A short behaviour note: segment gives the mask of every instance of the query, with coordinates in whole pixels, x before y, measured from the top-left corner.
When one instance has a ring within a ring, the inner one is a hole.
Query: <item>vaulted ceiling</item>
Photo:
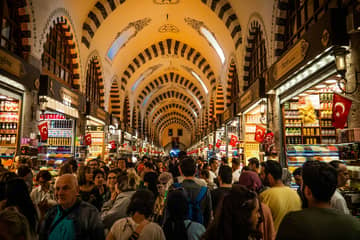
[[[73,11],[80,13],[74,17],[77,22],[81,22],[81,36],[78,36],[82,53],[90,56],[95,52],[100,58],[104,73],[105,89],[109,90],[105,101],[107,108],[124,121],[123,116],[125,96],[129,99],[130,114],[136,113],[128,119],[136,119],[137,126],[157,143],[165,145],[162,139],[166,129],[171,126],[178,126],[194,137],[204,120],[202,117],[208,116],[210,100],[216,97],[215,92],[219,84],[226,83],[230,64],[238,54],[243,44],[243,28],[248,22],[240,22],[239,9],[239,1],[223,0],[92,0],[75,1],[64,0],[72,5]],[[246,1],[245,6],[252,4]],[[257,3],[262,1],[253,0]]]

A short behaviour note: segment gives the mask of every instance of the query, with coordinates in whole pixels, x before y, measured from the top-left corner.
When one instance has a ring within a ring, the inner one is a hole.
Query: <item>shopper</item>
[[[33,189],[30,195],[31,198],[35,206],[37,206],[40,212],[40,216],[44,216],[48,209],[53,206],[57,204],[56,203],[54,195],[54,190],[51,184],[52,177],[49,171],[44,170],[40,170],[36,177],[36,180],[39,184],[39,186]]]
[[[236,183],[240,180],[239,179],[241,173],[240,162],[239,158],[235,157],[233,158],[232,159],[232,183]]]
[[[258,158],[254,157],[252,159],[251,157],[248,161],[248,166],[251,171],[255,171],[253,172],[259,173],[260,162],[259,162]]]
[[[75,176],[71,174],[64,174],[57,179],[55,185],[55,195],[58,205],[50,209],[41,225],[40,232],[40,240],[50,239],[53,240],[67,239],[86,240],[100,240],[105,238],[104,233],[104,228],[99,216],[97,209],[92,205],[86,202],[77,199],[78,191],[78,184]]]
[[[88,167],[93,170],[99,168],[99,163],[97,159],[92,159],[88,161],[87,164]]]
[[[307,161],[303,166],[303,173],[302,171],[304,190],[304,194],[308,202],[309,208],[299,211],[289,213],[284,218],[280,226],[277,236],[278,240],[286,240],[290,239],[295,240],[316,240],[320,239],[335,240],[358,240],[360,235],[360,222],[356,219],[349,215],[341,213],[337,210],[332,208],[330,204],[330,200],[336,189],[337,183],[337,173],[335,169],[326,163],[318,161]]]
[[[154,197],[151,191],[146,189],[142,189],[135,192],[131,198],[130,204],[127,209],[127,213],[130,217],[123,218],[115,222],[112,227],[107,237],[107,240],[128,240],[132,239],[143,240],[165,240],[164,232],[158,224],[149,221],[148,218],[152,215],[153,211],[154,203]]]
[[[17,170],[17,172],[18,176],[22,178],[25,182],[27,186],[29,193],[31,193],[33,185],[33,175],[32,171],[30,167],[26,165],[21,165]]]
[[[96,201],[94,201],[95,207],[100,211],[102,206],[105,201],[105,200],[108,190],[105,184],[104,185],[105,174],[102,170],[98,169],[95,169],[93,172],[93,181],[95,186],[93,191],[95,196],[97,197]]]
[[[31,236],[29,225],[29,224],[25,216],[23,215],[15,209],[11,208],[7,208],[5,209],[0,211],[0,239],[5,240],[31,240],[35,239],[35,238]]]
[[[182,159],[180,167],[180,172],[184,177],[184,181],[176,186],[183,188],[188,197],[188,201],[193,203],[194,207],[197,198],[201,197],[201,200],[199,200],[199,207],[201,211],[200,221],[206,228],[209,224],[211,219],[212,213],[212,207],[210,191],[205,187],[200,185],[195,182],[195,176],[196,166],[195,162],[192,158],[189,157]],[[167,207],[165,207],[165,213],[164,220],[166,220],[168,216]],[[200,195],[201,191],[204,191],[204,188],[206,188],[202,198]],[[190,218],[196,218],[200,216],[194,216],[190,216]]]
[[[294,180],[295,178],[295,183],[298,185],[297,192],[299,195],[301,199],[302,203],[302,208],[306,208],[307,207],[307,203],[304,195],[302,189],[303,180],[302,179],[302,167],[298,167],[298,168],[294,170],[293,174]]]
[[[218,171],[219,165],[218,160],[215,158],[211,158],[209,162],[210,170],[209,172],[210,176],[210,182],[212,182],[216,183],[218,182],[214,179],[216,179],[218,175]]]
[[[116,188],[115,194],[112,194],[111,199],[103,204],[100,215],[106,229],[110,229],[114,222],[121,218],[126,217],[126,211],[129,204],[132,196],[135,192],[136,188],[136,177],[133,175],[126,175],[125,173],[121,173],[117,178]]]
[[[202,235],[205,231],[205,227],[201,224],[194,221],[188,220],[188,203],[186,198],[182,190],[175,190],[170,192],[169,192],[167,200],[167,208],[169,212],[169,217],[164,224],[163,228],[166,238],[166,239],[177,240],[198,240]]]
[[[126,172],[126,168],[127,170],[126,165],[127,159],[125,158],[119,158],[117,162],[117,165],[118,169],[119,169],[124,172]]]
[[[159,193],[155,201],[154,212],[154,221],[161,224],[163,221],[163,213],[165,205],[166,198],[170,187],[173,183],[173,178],[171,173],[167,172],[162,172],[158,178],[158,182],[159,182],[157,186],[158,193]]]
[[[145,172],[143,180],[144,184],[144,187],[148,189],[153,193],[155,198],[157,198],[158,194],[157,186],[158,182],[158,174],[157,176],[156,172],[151,171],[149,172]]]
[[[240,185],[234,185],[229,195],[226,195],[220,205],[215,214],[215,218],[201,239],[208,240],[220,240],[237,239],[242,240],[257,239],[261,239],[261,232],[257,228],[260,219],[259,208],[259,201],[255,192],[251,191]]]
[[[260,213],[262,221],[261,221],[258,229],[261,231],[264,240],[271,240],[275,239],[276,232],[275,232],[273,220],[270,208],[265,204],[261,202],[260,207]],[[239,184],[244,186],[250,190],[254,191],[259,194],[259,193],[262,188],[262,184],[259,176],[256,172],[252,171],[248,170],[250,171],[244,171],[241,175],[239,179]]]
[[[36,239],[37,233],[37,229],[39,222],[38,214],[34,205],[31,199],[25,182],[22,178],[16,177],[9,177],[7,181],[3,185],[3,195],[0,200],[3,200],[3,208],[11,207],[15,207],[19,212],[25,216],[29,223],[31,236]]]
[[[116,194],[116,189],[115,187],[117,182],[117,178],[120,172],[121,171],[117,169],[114,169],[110,170],[107,176],[107,180],[106,185],[108,189],[108,190],[105,197],[105,202],[109,200],[110,200],[111,197]],[[116,197],[115,195],[114,199]]]
[[[292,211],[296,211],[301,209],[301,202],[300,198],[297,193],[290,188],[284,185],[281,178],[282,176],[282,169],[280,165],[277,161],[271,160],[266,161],[264,166],[265,176],[264,183],[271,187],[260,194],[260,198],[262,202],[268,205],[271,210],[274,222],[274,225],[276,232],[283,218],[288,212]]]
[[[95,185],[93,181],[93,169],[88,166],[81,166],[79,170],[78,178],[79,188],[79,195],[81,199],[82,200],[88,202],[94,206],[98,206],[98,200],[100,197],[96,191],[95,189]]]
[[[345,214],[350,214],[346,201],[339,190],[339,188],[341,188],[345,186],[349,178],[349,174],[346,166],[343,162],[336,160],[330,162],[330,165],[336,169],[337,173],[337,188],[333,195],[331,199],[331,206],[336,209]]]
[[[221,199],[231,191],[232,186],[231,181],[232,183],[232,170],[229,166],[223,165],[219,167],[219,173],[218,180],[220,187],[211,191],[211,194],[213,211],[214,213]]]

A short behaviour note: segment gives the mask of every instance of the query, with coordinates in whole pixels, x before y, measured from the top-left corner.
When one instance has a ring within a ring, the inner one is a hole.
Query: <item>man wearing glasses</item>
[[[350,214],[350,212],[348,208],[345,200],[341,193],[340,194],[339,188],[344,187],[346,184],[349,178],[349,174],[346,165],[341,161],[335,160],[330,162],[330,165],[336,169],[337,171],[337,188],[331,199],[331,207],[336,209],[345,214]]]

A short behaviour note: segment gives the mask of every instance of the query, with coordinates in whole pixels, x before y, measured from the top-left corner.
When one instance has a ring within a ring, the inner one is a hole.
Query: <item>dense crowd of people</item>
[[[95,240],[160,240],[164,239],[181,240],[262,239],[266,240],[281,239],[360,239],[360,221],[351,215],[344,199],[338,189],[346,184],[348,177],[346,166],[340,160],[327,163],[316,161],[307,161],[302,167],[295,170],[293,176],[299,187],[296,192],[288,186],[289,172],[276,161],[270,160],[261,163],[255,158],[250,159],[248,166],[241,167],[239,159],[233,157],[230,167],[226,158],[205,160],[184,155],[178,158],[154,158],[144,157],[136,163],[127,158],[120,158],[107,164],[99,159],[93,159],[84,164],[72,160],[63,164],[55,179],[48,170],[40,170],[35,177],[31,164],[23,163],[19,165],[16,172],[0,169],[0,239],[11,240],[31,240],[35,239],[46,240],[68,239]]]

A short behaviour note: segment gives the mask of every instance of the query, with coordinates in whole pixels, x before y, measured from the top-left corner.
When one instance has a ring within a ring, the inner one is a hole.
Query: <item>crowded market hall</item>
[[[7,240],[251,240],[360,240],[360,0],[0,0],[0,240]]]

